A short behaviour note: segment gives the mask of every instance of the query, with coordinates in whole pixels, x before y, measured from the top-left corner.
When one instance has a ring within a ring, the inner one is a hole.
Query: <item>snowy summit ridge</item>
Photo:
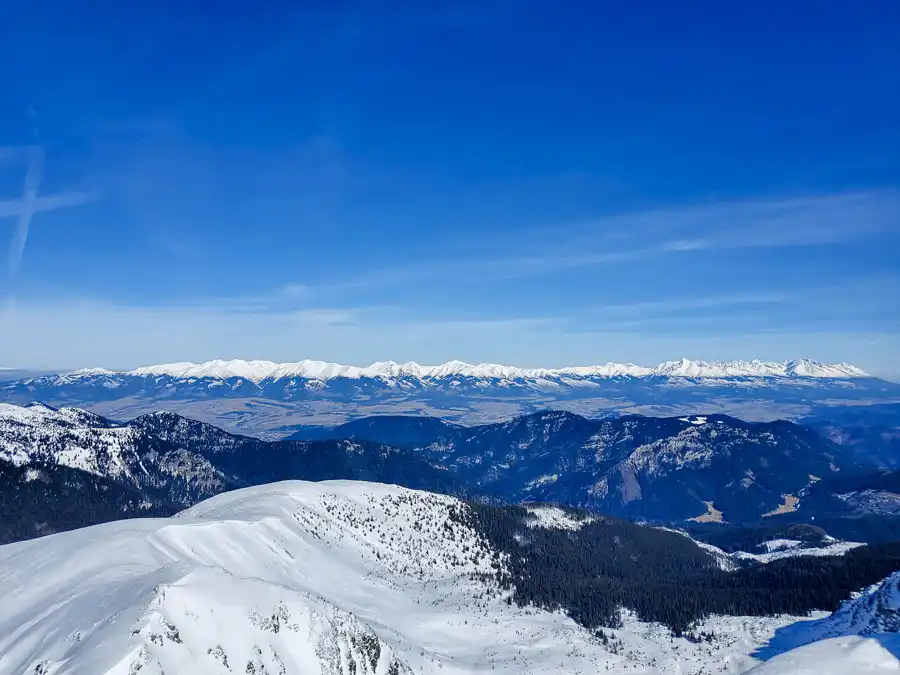
[[[202,503],[171,519],[140,519],[107,524],[0,547],[0,582],[5,592],[0,608],[0,675],[237,675],[444,675],[481,674],[499,675],[618,672],[703,674],[712,663],[741,657],[748,645],[759,646],[781,621],[753,620],[754,629],[703,651],[685,640],[658,639],[656,627],[628,618],[629,628],[619,631],[622,654],[612,652],[591,632],[561,613],[521,607],[505,601],[505,592],[484,580],[493,572],[494,552],[480,533],[451,514],[464,512],[467,506],[454,498],[385,485],[347,481],[312,483],[291,481],[230,492]],[[720,620],[735,627],[746,618]]]
[[[782,362],[750,361],[705,361],[682,359],[662,363],[654,367],[609,362],[601,365],[557,368],[527,368],[483,363],[475,365],[460,361],[451,361],[435,366],[420,365],[414,362],[398,363],[391,361],[379,362],[363,367],[309,360],[292,363],[279,363],[263,360],[214,360],[203,363],[181,362],[143,367],[121,374],[138,377],[168,376],[182,379],[201,378],[221,379],[240,378],[256,382],[289,378],[304,378],[324,381],[339,378],[355,379],[370,378],[409,378],[423,380],[457,377],[515,380],[531,380],[563,378],[666,377],[704,378],[763,377],[855,378],[870,376],[864,370],[845,363],[828,364],[806,359]],[[66,374],[74,377],[113,373],[100,369],[85,369]]]

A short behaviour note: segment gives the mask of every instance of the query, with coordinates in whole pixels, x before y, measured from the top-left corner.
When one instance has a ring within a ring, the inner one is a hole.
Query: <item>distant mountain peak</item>
[[[243,379],[257,383],[266,380],[276,381],[287,378],[311,379],[324,381],[339,378],[355,379],[372,378],[388,379],[407,378],[430,380],[458,377],[503,380],[530,380],[572,378],[651,377],[655,376],[693,378],[767,377],[853,378],[870,376],[864,370],[846,363],[827,364],[807,359],[780,362],[752,361],[703,361],[683,358],[648,367],[627,363],[608,363],[600,365],[557,368],[526,368],[488,363],[472,364],[456,360],[433,366],[409,362],[401,364],[391,361],[376,362],[364,367],[308,360],[291,363],[280,363],[264,360],[214,360],[203,363],[181,362],[148,366],[120,373],[102,369],[84,369],[60,375],[65,378],[123,375],[138,377],[153,377],[166,376],[181,379]]]
[[[110,374],[105,369],[58,374],[34,374],[16,379],[0,378],[0,401],[23,404],[38,400],[57,406],[79,405],[119,419],[164,409],[180,412],[234,431],[274,439],[310,424],[332,426],[361,416],[418,412],[466,424],[502,421],[521,414],[550,408],[565,409],[590,417],[630,414],[702,415],[719,412],[760,420],[818,414],[826,406],[828,415],[839,404],[890,402],[900,395],[900,385],[882,380],[848,364],[826,364],[805,359],[785,362],[747,361],[718,362],[683,359],[650,367],[618,363],[550,369],[452,361],[435,366],[385,361],[362,367],[308,360],[295,362],[220,360],[197,364],[184,362],[151,366]]]

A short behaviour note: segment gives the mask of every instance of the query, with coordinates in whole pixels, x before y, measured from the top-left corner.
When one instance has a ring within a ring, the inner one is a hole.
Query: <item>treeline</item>
[[[643,527],[615,518],[601,517],[574,531],[527,526],[528,511],[521,507],[500,508],[471,504],[455,516],[473,526],[496,548],[509,555],[510,563],[492,576],[502,587],[512,591],[511,600],[517,604],[567,612],[577,622],[589,628],[618,627],[620,607],[631,609],[643,620],[667,624],[677,635],[689,631],[696,622],[713,614],[759,616],[785,614],[802,615],[814,610],[834,611],[853,592],[878,581],[900,568],[900,543],[864,547],[837,557],[798,557],[730,572],[720,569],[715,559],[681,534]]]

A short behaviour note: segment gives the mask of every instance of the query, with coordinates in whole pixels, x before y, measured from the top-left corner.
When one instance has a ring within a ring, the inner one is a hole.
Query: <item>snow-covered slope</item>
[[[140,434],[139,430],[110,424],[107,420],[77,408],[54,409],[40,404],[22,407],[0,403],[0,458],[17,465],[21,465],[43,460],[96,474],[116,477],[130,472],[130,459],[127,455],[132,451]]]
[[[852,636],[823,640],[780,655],[748,671],[745,675],[877,675],[900,672],[900,636],[893,634],[867,638]]]
[[[716,640],[695,644],[626,615],[622,629],[607,632],[604,640],[561,614],[507,604],[504,593],[479,575],[506,563],[502,555],[491,550],[483,537],[452,514],[468,507],[453,498],[377,484],[346,482],[289,482],[232,492],[201,503],[173,519],[122,521],[0,547],[0,675],[192,675],[333,673],[343,675],[514,673],[661,673],[687,675],[714,672],[752,663],[747,655],[793,618],[714,618],[699,628],[716,632]]]
[[[859,596],[847,601],[824,625],[829,626],[826,630],[830,634],[857,634],[868,635],[884,632],[900,632],[900,573],[896,573],[860,593]]]
[[[873,636],[888,633],[897,634],[900,630],[900,572],[898,572],[864,590],[845,602],[834,614],[822,619],[785,627],[779,631],[768,646],[759,653],[763,656],[798,648],[822,640],[856,635]]]
[[[765,553],[751,553],[740,551],[729,555],[735,560],[747,560],[764,564],[779,560],[790,558],[812,556],[818,557],[843,555],[849,551],[864,545],[863,543],[853,542],[834,541],[821,546],[804,546],[803,542],[792,540],[779,540],[766,542],[764,547],[768,549]]]
[[[659,526],[655,526],[660,530],[676,532],[690,539],[699,547],[714,556],[720,568],[726,571],[733,571],[744,565],[757,563],[766,564],[779,560],[802,557],[826,557],[841,556],[852,550],[866,545],[858,542],[848,542],[831,540],[819,546],[811,546],[801,541],[780,539],[765,542],[760,548],[765,549],[765,553],[756,553],[744,551],[726,552],[714,545],[694,539],[689,533],[680,530]]]

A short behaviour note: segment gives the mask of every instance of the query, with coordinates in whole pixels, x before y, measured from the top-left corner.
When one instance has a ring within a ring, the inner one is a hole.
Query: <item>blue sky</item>
[[[9,246],[0,283],[0,365],[33,367],[132,366],[162,361],[222,358],[318,359],[349,362],[464,359],[543,367],[625,360],[649,364],[676,357],[846,360],[889,376],[900,376],[900,9],[896,2],[625,3],[486,0],[448,3],[379,2],[233,3],[196,2],[88,3],[37,0],[4,8],[0,31],[0,245]]]

